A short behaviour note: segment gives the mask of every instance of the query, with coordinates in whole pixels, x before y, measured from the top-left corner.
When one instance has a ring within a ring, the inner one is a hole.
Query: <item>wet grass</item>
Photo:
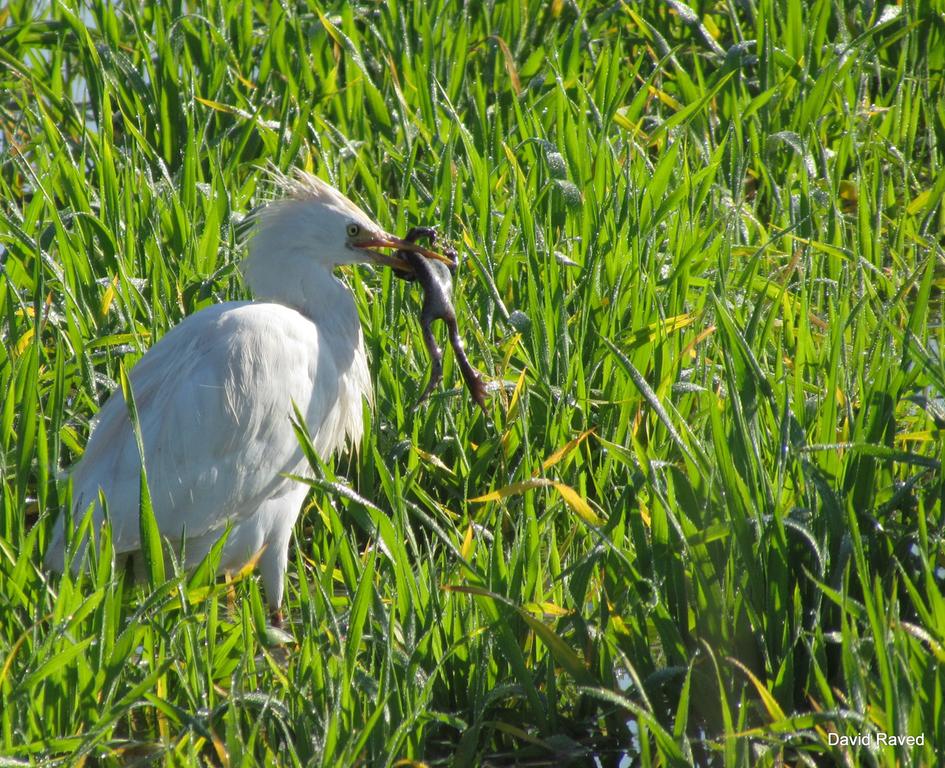
[[[945,380],[942,351],[945,38],[939,2],[839,6],[826,2],[578,5],[570,2],[345,4],[234,2],[64,5],[20,0],[0,6],[0,390],[0,753],[5,763],[318,764],[577,764],[630,765],[933,764],[945,750],[945,560],[942,469]],[[214,581],[203,570],[137,586],[115,569],[107,547],[87,574],[60,579],[38,569],[54,518],[69,493],[61,473],[82,453],[92,415],[146,348],[185,316],[213,302],[244,296],[235,268],[238,217],[268,195],[264,166],[307,167],[334,181],[396,232],[434,223],[460,250],[456,306],[471,360],[494,384],[488,420],[468,398],[449,354],[443,389],[415,408],[429,362],[418,328],[419,293],[384,273],[347,272],[364,325],[377,393],[369,431],[358,452],[312,468],[314,491],[296,530],[288,579],[289,644],[272,644],[256,578]],[[879,743],[879,735],[922,738],[913,746]]]

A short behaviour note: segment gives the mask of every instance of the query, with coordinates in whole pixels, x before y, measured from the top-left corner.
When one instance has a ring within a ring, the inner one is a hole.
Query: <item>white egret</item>
[[[306,464],[292,427],[293,402],[304,416],[316,450],[323,459],[362,436],[362,401],[373,399],[360,322],[352,296],[332,270],[341,265],[367,261],[407,270],[411,267],[397,255],[378,252],[375,248],[404,249],[442,260],[440,255],[389,234],[339,191],[314,176],[297,172],[293,178],[278,177],[286,195],[251,214],[248,254],[240,269],[256,300],[224,303],[196,312],[167,333],[130,369],[129,378],[138,410],[149,483],[156,520],[162,536],[184,550],[186,567],[197,565],[228,527],[229,535],[222,553],[221,570],[234,571],[256,558],[273,618],[279,619],[291,532],[308,487],[284,475],[304,473]],[[139,457],[124,398],[118,390],[102,406],[84,453],[72,471],[74,521],[94,503],[93,531],[98,531],[105,517],[97,499],[101,490],[106,499],[115,553],[129,555],[139,550]],[[65,533],[62,517],[56,524],[46,559],[48,568],[65,569]],[[79,568],[87,541],[78,543],[72,569]]]

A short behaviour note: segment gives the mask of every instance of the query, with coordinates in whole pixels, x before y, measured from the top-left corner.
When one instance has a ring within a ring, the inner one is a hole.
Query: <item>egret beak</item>
[[[453,267],[453,261],[446,256],[423,246],[385,233],[383,235],[352,243],[352,246],[362,250],[368,255],[371,261],[402,271],[413,273],[413,268],[407,261],[395,254],[389,254],[373,250],[375,248],[390,248],[418,253],[427,258],[441,261]]]

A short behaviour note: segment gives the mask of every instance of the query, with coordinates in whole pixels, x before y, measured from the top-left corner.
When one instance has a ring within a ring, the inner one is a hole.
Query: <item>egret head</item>
[[[414,271],[407,262],[393,253],[386,253],[377,249],[411,250],[427,257],[450,262],[446,257],[420,246],[389,234],[364,211],[335,188],[315,176],[296,170],[292,177],[273,173],[284,195],[252,213],[249,218],[249,255],[243,271],[249,277],[254,268],[266,263],[268,268],[278,270],[285,267],[278,262],[302,259],[317,262],[328,269],[345,264],[368,262],[384,265],[406,272]]]

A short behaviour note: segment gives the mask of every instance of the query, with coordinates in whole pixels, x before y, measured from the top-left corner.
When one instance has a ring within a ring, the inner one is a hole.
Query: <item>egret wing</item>
[[[342,443],[346,434],[333,434],[344,376],[314,323],[296,311],[278,304],[232,303],[213,306],[187,318],[147,352],[129,374],[139,416],[152,501],[161,534],[174,541],[202,535],[251,516],[265,500],[277,494],[288,481],[283,474],[297,471],[304,460],[290,422],[294,402],[305,416],[318,448],[326,455]],[[74,507],[79,514],[105,492],[116,552],[131,551],[139,548],[139,457],[123,397],[116,391],[102,408],[85,453],[73,472]],[[52,560],[62,561],[61,522],[54,540]],[[104,514],[96,508],[96,531]]]

